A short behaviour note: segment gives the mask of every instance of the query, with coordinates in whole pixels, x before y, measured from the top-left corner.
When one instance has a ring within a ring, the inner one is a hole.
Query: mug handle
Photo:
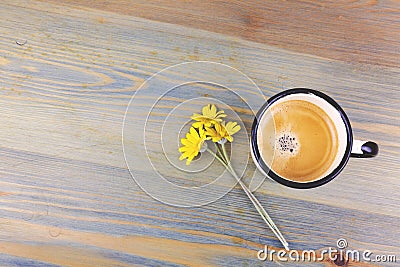
[[[351,157],[362,158],[368,158],[375,157],[378,153],[379,149],[377,144],[375,142],[369,141],[354,140],[351,152]]]

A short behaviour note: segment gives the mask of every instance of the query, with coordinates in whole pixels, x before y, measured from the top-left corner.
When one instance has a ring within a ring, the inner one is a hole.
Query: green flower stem
[[[225,164],[227,164],[226,158],[224,156],[221,146],[216,143],[214,143],[215,146],[217,151],[219,154],[222,160],[224,160]]]
[[[228,166],[222,158],[211,150],[212,149],[210,149],[208,147],[206,151],[213,155],[218,161],[220,161],[221,164],[233,175],[230,170]]]
[[[288,244],[287,242],[271,218],[258,200],[241,180],[236,173],[231,164],[228,155],[226,151],[225,144],[221,144],[222,151],[222,155],[226,164],[223,164],[231,174],[235,177],[239,184],[245,192],[248,197],[251,201],[263,219],[273,232],[281,242],[283,246],[284,246],[286,250],[289,250]],[[216,156],[218,155],[213,154]]]

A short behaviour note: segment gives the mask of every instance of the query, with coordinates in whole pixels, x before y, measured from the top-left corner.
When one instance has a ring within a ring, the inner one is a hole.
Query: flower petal
[[[197,128],[198,128],[198,129],[203,127],[204,123],[203,121],[196,121],[198,122],[194,122],[192,125],[192,127]]]
[[[213,104],[210,109],[212,115],[216,114],[217,113],[217,109],[215,105]]]
[[[209,104],[207,105],[202,108],[202,112],[203,116],[206,116],[207,117],[210,112],[208,111],[212,108],[210,106],[212,105]]]
[[[199,136],[199,135],[195,128],[193,127],[191,127],[190,130],[190,135],[196,138],[196,140]]]
[[[186,138],[182,138],[181,141],[181,143],[185,146],[189,145],[192,143]]]
[[[241,129],[240,125],[237,124],[237,122],[228,122],[225,127],[226,127],[226,129],[229,135],[232,135],[236,133]]]
[[[193,116],[192,114],[191,119],[196,120],[197,121],[202,119],[203,115],[197,114],[198,113],[193,113]]]

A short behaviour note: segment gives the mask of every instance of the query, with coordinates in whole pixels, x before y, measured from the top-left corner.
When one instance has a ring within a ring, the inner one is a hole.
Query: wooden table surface
[[[306,87],[321,90],[336,99],[350,117],[355,138],[376,141],[380,146],[380,155],[372,159],[351,159],[344,171],[333,181],[319,188],[308,190],[290,189],[268,179],[254,193],[270,214],[294,250],[319,249],[336,246],[338,238],[345,238],[351,249],[370,250],[376,255],[395,255],[400,262],[400,172],[399,168],[400,54],[400,3],[396,1],[191,1],[146,1],[142,0],[100,1],[78,0],[3,0],[0,4],[0,128],[0,266],[248,266],[297,265],[301,263],[264,262],[257,260],[257,251],[267,245],[271,248],[281,248],[280,243],[262,221],[239,186],[215,202],[198,207],[185,208],[166,205],[147,195],[132,179],[124,158],[121,136],[124,114],[131,97],[144,81],[158,71],[175,64],[191,61],[211,61],[226,64],[248,75],[260,88],[266,98],[285,89],[296,87]],[[169,109],[187,99],[188,95],[175,94],[170,100]],[[349,262],[352,266],[397,265],[386,263]],[[303,263],[312,266],[336,266],[331,261],[325,260],[317,263]],[[247,117],[246,108],[233,104],[233,110]],[[151,107],[143,96],[143,110]],[[172,139],[176,138],[176,132],[166,132]],[[244,122],[248,132],[250,118]],[[147,170],[143,168],[141,176],[145,178]],[[188,182],[197,182],[189,174]],[[176,80],[180,79],[179,73],[173,73]],[[247,88],[238,88],[239,92],[245,92]]]

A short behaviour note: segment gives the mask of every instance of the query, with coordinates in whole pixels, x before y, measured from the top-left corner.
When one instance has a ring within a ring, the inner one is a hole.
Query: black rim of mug
[[[269,177],[283,185],[299,189],[305,189],[317,187],[327,183],[337,176],[343,169],[346,165],[350,157],[353,140],[352,130],[349,119],[339,104],[330,97],[322,92],[306,88],[293,88],[281,92],[271,97],[259,110],[253,122],[251,133],[251,147],[254,159],[259,166]],[[293,94],[297,94],[299,93],[312,94],[322,98],[334,107],[339,113],[345,125],[347,133],[347,146],[342,159],[338,166],[330,173],[324,177],[314,181],[308,182],[295,182],[281,177],[271,170],[261,158],[258,148],[257,139],[258,123],[264,114],[272,104],[281,98]]]

